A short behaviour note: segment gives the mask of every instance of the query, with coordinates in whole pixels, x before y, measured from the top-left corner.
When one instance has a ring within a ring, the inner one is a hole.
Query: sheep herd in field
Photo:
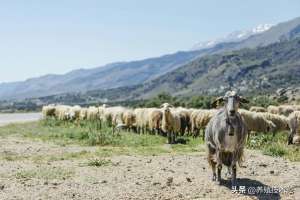
[[[98,107],[92,106],[85,108],[79,106],[53,105],[44,106],[42,110],[43,118],[54,117],[59,120],[66,121],[98,121],[102,124],[105,124],[112,127],[113,131],[121,129],[125,129],[139,133],[143,133],[158,134],[166,136],[171,144],[176,142],[176,136],[182,136],[184,135],[196,137],[200,135],[204,136],[204,131],[211,118],[218,112],[218,109],[198,109],[178,107],[174,107],[168,103],[163,103],[160,108],[135,108],[135,109],[119,106],[109,107],[105,105]],[[252,107],[248,110],[242,109],[237,110],[241,115],[250,134],[254,132],[271,133],[275,134],[276,132],[283,131],[289,132],[288,144],[300,142],[299,132],[300,128],[300,105],[282,105],[278,106],[269,106],[268,108],[258,107]]]

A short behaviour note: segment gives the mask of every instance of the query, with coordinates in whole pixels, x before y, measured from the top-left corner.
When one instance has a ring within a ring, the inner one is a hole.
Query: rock
[[[272,170],[271,169],[270,174],[274,174],[274,170]]]
[[[192,182],[192,180],[190,178],[186,177],[187,182]]]
[[[5,186],[4,185],[0,185],[0,190],[4,190]]]
[[[167,184],[167,186],[171,186],[173,182],[173,177],[168,177],[167,180],[166,186]]]
[[[104,180],[100,182],[103,183],[103,184],[108,182],[105,180]]]
[[[160,185],[162,183],[157,182],[153,182],[155,183],[151,184],[155,186],[156,185]]]
[[[262,167],[267,167],[267,164],[263,163],[260,163],[259,166]]]

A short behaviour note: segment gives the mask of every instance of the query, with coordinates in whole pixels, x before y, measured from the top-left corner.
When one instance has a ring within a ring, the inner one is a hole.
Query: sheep
[[[167,103],[165,103],[161,105],[163,114],[162,121],[162,131],[166,133],[167,133],[168,141],[169,144],[174,144],[176,139],[176,134],[180,132],[181,126],[180,114],[177,112],[175,111],[173,112],[172,113],[170,108],[173,107],[173,106]]]
[[[81,120],[82,121],[87,119],[87,115],[88,109],[86,108],[81,108],[79,115],[79,120]]]
[[[279,114],[279,108],[277,106],[271,105],[267,107],[267,112],[270,113],[275,114]]]
[[[189,109],[184,108],[180,107],[176,108],[171,110],[174,112],[180,113],[179,114],[181,123],[180,134],[182,136],[187,132],[189,134],[191,130],[191,122],[190,117],[191,113]]]
[[[78,105],[76,105],[70,108],[70,119],[74,119],[78,120],[80,117],[81,107]]]
[[[122,120],[124,124],[125,127],[129,130],[134,129],[136,121],[136,117],[134,111],[130,109],[126,109],[128,110],[125,110],[122,116]]]
[[[55,113],[55,117],[59,120],[65,121],[70,119],[70,112],[71,108],[70,106],[62,105],[58,105],[60,106],[56,106]]]
[[[242,109],[238,109],[240,110],[238,111],[241,115],[245,123],[249,133],[248,138],[249,138],[251,130],[252,131],[257,132],[261,132],[266,133],[271,132],[274,134],[276,127],[276,125],[271,121],[266,119],[261,113],[253,112],[246,110]]]
[[[94,121],[98,119],[98,108],[94,106],[90,106],[87,110],[87,120]]]
[[[290,131],[288,139],[288,144],[292,144],[299,143],[300,141],[299,139],[300,135],[299,136],[300,130],[300,111],[294,111],[294,112],[290,114],[288,118],[289,120]]]
[[[42,111],[43,118],[45,118],[45,119],[52,116],[55,116],[55,105],[46,105],[48,106],[43,106]]]
[[[148,127],[152,134],[157,133],[155,134],[160,134],[161,128],[162,117],[163,115],[162,110],[154,108],[150,108],[149,110],[148,108],[146,112],[145,112],[147,116],[145,116],[146,119],[144,120],[148,120],[148,123],[147,123],[149,127]]]
[[[123,122],[123,116],[125,110],[127,110],[123,107],[119,107],[119,106],[117,107],[113,107],[109,109],[112,114],[112,124],[113,126],[117,126],[118,124],[122,124]]]
[[[198,136],[199,132],[203,129],[203,141],[204,139],[204,134],[205,136],[204,130],[212,117],[216,114],[217,110],[215,109],[208,110],[204,109],[199,109],[197,110],[193,110],[192,114],[191,115],[191,121],[192,131],[194,136]]]
[[[136,122],[137,132],[140,133],[145,133],[149,123],[149,120],[147,118],[148,109],[146,108],[136,108],[134,111],[135,116],[136,114]]]
[[[267,112],[268,113],[259,113],[262,115],[268,120],[273,122],[274,123],[276,127],[274,131],[275,132],[285,131],[289,131],[290,130],[289,125],[289,121],[288,117],[287,117],[280,115],[276,114],[272,114]]]
[[[245,124],[241,116],[238,112],[239,104],[242,103],[248,103],[247,100],[237,95],[237,93],[233,91],[229,91],[222,97],[217,98],[212,105],[220,104],[221,102],[225,102],[224,107],[219,110],[209,122],[206,128],[205,133],[205,141],[207,146],[208,152],[208,162],[212,169],[213,177],[213,181],[217,181],[221,185],[221,175],[222,163],[229,167],[232,172],[231,182],[233,187],[236,183],[236,163],[241,163],[243,155],[243,151],[245,144],[247,133],[247,129]],[[216,166],[217,168],[217,175],[216,172]]]
[[[267,112],[267,109],[263,107],[256,106],[252,106],[249,110],[249,111],[256,112]]]
[[[107,107],[107,105],[105,104],[101,105],[103,106],[98,107],[98,116],[101,121],[103,121],[104,117],[104,112]]]
[[[292,105],[280,105],[279,107],[278,105],[279,113],[280,115],[289,116],[289,114],[290,114],[297,109]]]
[[[123,121],[123,114],[126,109],[126,108],[120,106],[116,106],[114,107],[109,107],[104,109],[104,111],[103,115],[104,121],[108,126],[112,126],[112,127],[113,133],[115,128],[118,124],[124,124]]]

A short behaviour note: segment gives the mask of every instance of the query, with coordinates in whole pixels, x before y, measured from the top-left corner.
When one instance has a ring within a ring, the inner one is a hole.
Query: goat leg
[[[217,164],[217,182],[220,186],[221,182],[221,176],[222,164]]]
[[[219,148],[216,152],[217,166],[217,180],[218,184],[221,184],[221,172],[222,168],[221,155],[220,149]]]
[[[235,163],[232,167],[232,173],[231,182],[232,186],[236,186],[236,165]]]
[[[212,181],[216,181],[216,163],[212,161],[210,161],[211,163],[213,176],[212,177]]]

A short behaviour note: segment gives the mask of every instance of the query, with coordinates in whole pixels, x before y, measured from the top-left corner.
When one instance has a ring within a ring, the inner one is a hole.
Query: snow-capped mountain
[[[274,24],[262,24],[250,30],[247,30],[235,31],[223,37],[217,39],[198,43],[192,47],[192,50],[197,50],[209,48],[213,47],[217,44],[221,43],[234,42],[238,42],[248,38],[251,36],[262,33],[270,29],[273,25]]]

